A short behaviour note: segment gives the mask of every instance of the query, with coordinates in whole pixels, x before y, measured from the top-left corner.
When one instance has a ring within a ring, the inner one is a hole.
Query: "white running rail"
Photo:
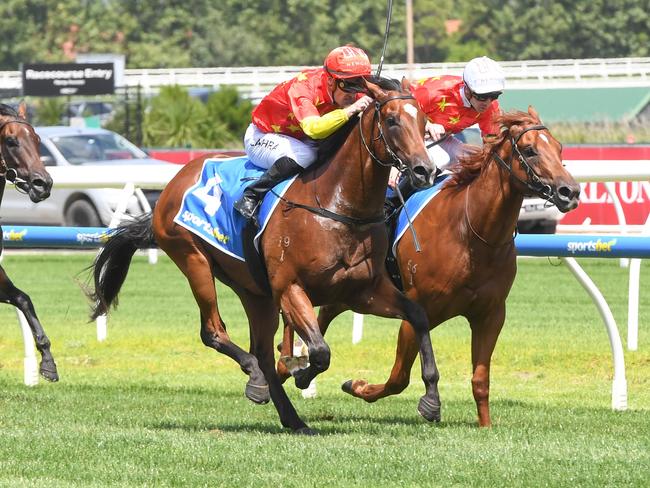
[[[640,58],[610,58],[510,61],[500,62],[506,74],[509,89],[535,89],[584,87],[619,87],[650,86],[650,57]],[[218,88],[223,85],[234,85],[245,95],[253,99],[259,99],[274,86],[296,75],[308,66],[271,66],[267,67],[226,67],[159,69],[126,69],[124,75],[125,85],[129,87],[141,86],[145,94],[156,93],[161,86],[174,85]],[[461,74],[465,63],[419,63],[411,66],[404,64],[389,64],[383,66],[383,76],[397,78],[405,76],[415,79],[444,74]],[[0,71],[0,89],[22,89],[21,71]]]

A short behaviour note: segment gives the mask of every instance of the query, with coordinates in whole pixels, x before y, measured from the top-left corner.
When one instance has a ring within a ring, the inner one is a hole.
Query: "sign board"
[[[114,67],[114,84],[117,88],[125,86],[125,69],[126,57],[122,54],[100,53],[77,53],[75,60],[76,63],[113,63]]]
[[[79,95],[96,95],[113,94],[115,90],[115,71],[113,63],[57,63],[55,64],[22,64],[22,73],[23,96],[46,96]]]

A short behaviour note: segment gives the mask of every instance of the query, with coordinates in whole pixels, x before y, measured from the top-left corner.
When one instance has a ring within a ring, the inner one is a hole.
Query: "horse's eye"
[[[531,146],[526,146],[523,150],[522,152],[525,157],[532,157],[530,158],[537,156],[537,153],[535,149]]]
[[[13,137],[10,136],[5,139],[5,144],[9,147],[17,147],[19,146],[19,142],[17,138]]]
[[[398,125],[397,119],[393,116],[388,116],[386,119],[386,123],[389,128],[392,127],[394,127]]]

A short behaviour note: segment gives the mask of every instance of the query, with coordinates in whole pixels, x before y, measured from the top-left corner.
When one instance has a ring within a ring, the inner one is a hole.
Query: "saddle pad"
[[[201,238],[208,243],[234,258],[245,261],[241,236],[247,220],[233,208],[234,203],[241,197],[244,189],[260,176],[265,171],[254,165],[245,156],[225,159],[205,159],[199,180],[185,192],[179,211],[174,219],[175,222]],[[277,185],[265,198],[262,209],[266,209],[265,218],[269,218],[278,201],[278,196],[282,196],[295,177]],[[260,214],[261,230],[267,225]]]
[[[450,174],[442,174],[431,187],[418,191],[412,194],[405,203],[405,207],[413,223],[422,210],[440,191],[449,178]],[[396,227],[392,242],[392,252],[395,257],[397,245],[402,236],[408,229],[408,219],[403,208],[399,213]]]

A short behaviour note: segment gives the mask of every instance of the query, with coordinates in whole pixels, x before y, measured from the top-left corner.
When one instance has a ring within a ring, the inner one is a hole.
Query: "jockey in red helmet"
[[[252,122],[245,133],[244,142],[247,155],[252,163],[267,170],[260,178],[246,189],[242,197],[234,206],[244,217],[251,218],[265,193],[278,183],[298,173],[315,161],[317,154],[316,141],[327,137],[346,123],[351,116],[365,110],[372,99],[361,95],[365,87],[362,78],[371,75],[371,64],[364,50],[350,46],[342,46],[331,51],[326,58],[323,67],[304,71],[297,76],[276,86],[252,112]]]

